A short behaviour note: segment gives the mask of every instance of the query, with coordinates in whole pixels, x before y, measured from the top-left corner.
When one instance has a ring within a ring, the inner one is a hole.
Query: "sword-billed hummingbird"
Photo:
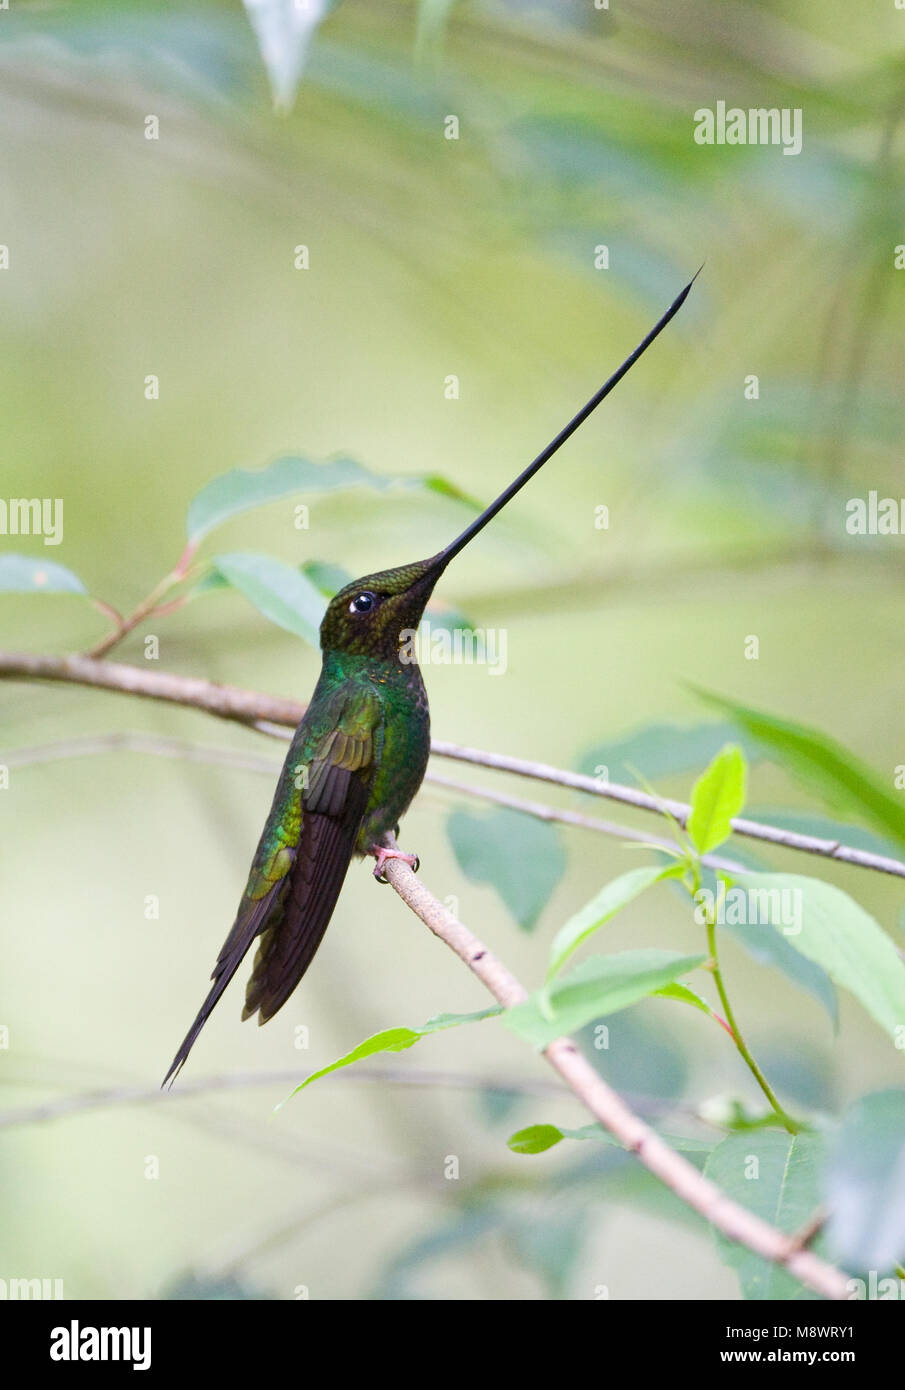
[[[246,994],[243,1020],[258,1012],[259,1024],[267,1021],[284,1005],[312,961],[330,919],[352,858],[373,855],[378,880],[387,858],[401,857],[416,867],[418,861],[385,843],[420,788],[428,763],[430,741],[428,701],[420,670],[408,651],[401,653],[402,633],[417,629],[434,586],[448,564],[541,468],[619,382],[685,302],[693,279],[623,364],[510,486],[443,551],[428,559],[362,577],[345,586],[331,601],[320,628],[322,667],[312,698],[291,742],[235,921],[218,957],[210,991],[176,1055],[163,1084],[178,1074],[205,1022],[255,938],[260,938]]]

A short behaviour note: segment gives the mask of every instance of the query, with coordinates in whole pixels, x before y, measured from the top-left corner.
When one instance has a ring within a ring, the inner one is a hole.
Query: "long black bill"
[[[437,570],[442,571],[453,557],[464,548],[559,449],[591,414],[622,379],[681,308],[699,274],[700,269],[638,346],[583,407],[519,476],[451,544],[437,556]]]

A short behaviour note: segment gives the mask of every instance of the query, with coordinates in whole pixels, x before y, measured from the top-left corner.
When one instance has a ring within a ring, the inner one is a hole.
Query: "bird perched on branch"
[[[448,565],[564,443],[618,383],[683,305],[693,279],[629,357],[527,468],[446,549],[428,559],[367,575],[345,586],[331,601],[320,628],[322,669],[310,702],[292,740],[234,923],[216,961],[210,991],[170,1066],[164,1086],[179,1072],[206,1021],[253,942],[258,945],[242,1016],[268,1021],[286,1002],[312,961],[330,919],[352,858],[373,855],[378,880],[388,858],[401,857],[417,868],[417,860],[387,843],[421,785],[427,766],[430,742],[428,701],[420,670],[402,636],[417,629],[436,583]]]

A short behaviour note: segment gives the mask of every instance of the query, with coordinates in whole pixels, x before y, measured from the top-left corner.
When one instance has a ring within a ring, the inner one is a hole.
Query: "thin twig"
[[[114,730],[104,734],[79,736],[73,738],[14,748],[2,754],[3,763],[9,768],[44,764],[68,758],[100,755],[112,752],[133,752],[191,762],[225,767],[274,776],[282,766],[278,760],[222,747],[209,747],[179,738],[133,731]]]
[[[159,602],[171,589],[184,581],[190,574],[193,558],[197,548],[197,542],[189,542],[174,569],[164,576],[129,616],[125,617],[108,605],[101,604],[113,621],[112,630],[85,654],[90,658],[101,658],[117,645],[140,624],[153,617],[164,616],[182,606],[188,595],[163,603]]]
[[[262,719],[285,726],[296,726],[304,713],[304,706],[298,702],[201,679],[111,662],[75,654],[59,657],[39,654],[2,652],[0,656],[0,678],[23,678],[74,684],[157,700],[198,709],[225,719],[251,725]]]
[[[672,851],[676,848],[674,841],[615,823],[583,815],[579,813],[516,797],[495,790],[461,782],[436,773],[428,773],[425,782],[498,804],[547,822],[561,823],[611,836],[620,840],[647,845],[654,849]],[[735,861],[712,855],[704,855],[700,861],[708,867],[734,874],[747,872],[745,867]]]
[[[260,729],[262,723],[292,727],[300,721],[305,707],[298,702],[208,681],[77,656],[57,657],[25,653],[0,652],[0,679],[21,678],[78,684],[182,705]],[[638,789],[502,754],[474,749],[439,740],[432,740],[432,754],[502,771],[614,800],[657,815],[670,814],[684,827],[691,808],[685,803],[653,796]],[[905,862],[825,838],[808,835],[740,817],[731,821],[734,833],[788,849],[813,854],[839,862],[905,878]]]
[[[742,1059],[749,1069],[777,1118],[791,1135],[798,1133],[801,1127],[782,1107],[762,1070],[750,1050],[738,1024],[725,984],[718,955],[715,914],[709,913],[706,928],[711,971],[725,1014],[727,1029]]]
[[[0,1130],[59,1120],[90,1111],[134,1105],[152,1105],[174,1100],[271,1085],[296,1086],[305,1079],[296,1068],[262,1073],[236,1073],[185,1081],[174,1091],[163,1091],[159,1086],[123,1085],[101,1088],[0,1112]],[[324,1080],[386,1084],[417,1088],[444,1088],[462,1090],[483,1090],[543,1098],[564,1095],[559,1083],[534,1079],[518,1079],[370,1064],[362,1067],[330,1073]]]
[[[278,761],[230,749],[205,746],[183,739],[132,731],[112,731],[105,734],[84,736],[13,749],[3,756],[7,767],[29,766],[69,758],[124,751],[135,752],[275,776],[281,766]],[[568,825],[661,850],[671,851],[676,847],[669,839],[539,802],[526,800],[489,788],[460,782],[437,773],[429,773],[425,780],[432,785],[509,808],[543,821]],[[745,873],[745,867],[732,860],[706,854],[700,862],[713,869],[733,873]]]
[[[547,1045],[542,1054],[602,1126],[685,1203],[719,1229],[724,1235],[785,1269],[804,1284],[829,1299],[844,1300],[849,1296],[845,1275],[809,1251],[795,1249],[787,1236],[733,1201],[640,1119],[597,1073],[570,1038],[561,1037]],[[508,1008],[525,1001],[527,992],[503,964],[430,893],[402,858],[387,860],[383,871],[396,892],[429,929],[458,955],[499,1002]]]
[[[435,755],[488,767],[568,787],[574,790],[615,800],[638,809],[672,816],[684,828],[691,810],[688,804],[619,784],[595,779],[587,775],[558,769],[549,765],[433,740],[431,747]],[[808,835],[737,816],[730,822],[734,833],[794,850],[818,855],[856,866],[872,869],[905,878],[905,863],[889,857],[862,850],[820,837]]]

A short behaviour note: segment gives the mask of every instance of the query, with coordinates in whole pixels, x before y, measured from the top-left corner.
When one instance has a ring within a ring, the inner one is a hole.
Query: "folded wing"
[[[218,956],[211,989],[173,1061],[163,1085],[177,1075],[211,1012],[255,938],[260,940],[247,990],[243,1019],[257,1012],[263,1024],[279,1010],[302,978],[323,937],[351,861],[375,770],[375,752],[382,735],[382,714],[376,694],[359,689],[340,688],[317,710],[312,705],[293,739],[234,924]]]

